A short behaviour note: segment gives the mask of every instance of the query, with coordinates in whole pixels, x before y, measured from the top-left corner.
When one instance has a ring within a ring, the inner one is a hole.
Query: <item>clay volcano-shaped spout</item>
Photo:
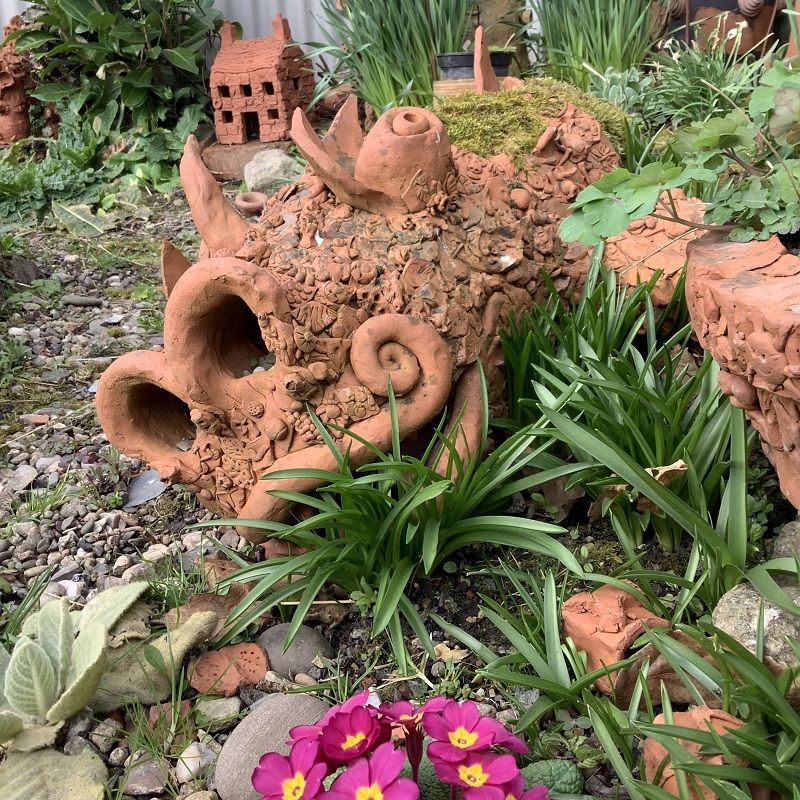
[[[338,113],[327,136],[322,140],[315,132],[301,109],[296,109],[293,119],[291,136],[318,176],[340,201],[356,208],[395,217],[424,211],[455,177],[449,139],[442,123],[432,112],[421,108],[395,108],[384,113],[365,138],[358,123],[357,100],[352,95]]]

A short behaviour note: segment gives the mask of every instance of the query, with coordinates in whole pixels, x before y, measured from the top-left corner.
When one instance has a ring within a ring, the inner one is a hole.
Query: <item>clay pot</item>
[[[239,211],[244,215],[249,216],[256,216],[260,215],[267,203],[268,197],[265,193],[252,191],[241,192],[236,195],[234,200],[234,204]]]

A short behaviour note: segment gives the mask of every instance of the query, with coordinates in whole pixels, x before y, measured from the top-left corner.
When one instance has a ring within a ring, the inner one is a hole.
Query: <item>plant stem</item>
[[[678,216],[669,216],[653,213],[649,216],[653,218],[685,225],[691,228],[710,231],[723,231],[732,230],[740,226],[731,224],[721,225],[717,225],[700,223],[687,220]]]

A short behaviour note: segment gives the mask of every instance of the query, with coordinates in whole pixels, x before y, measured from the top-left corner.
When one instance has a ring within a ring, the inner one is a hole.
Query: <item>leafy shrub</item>
[[[160,191],[167,191],[178,182],[177,164],[186,136],[197,126],[197,109],[187,109],[171,131],[160,129],[137,135],[122,136],[110,128],[114,121],[113,105],[109,106],[104,114],[85,118],[61,104],[61,121],[58,139],[47,140],[43,156],[36,150],[37,140],[22,140],[0,151],[0,215],[8,219],[41,214],[50,209],[54,201],[62,203],[79,201],[99,208],[103,214],[115,205],[118,186],[133,185],[151,186]]]
[[[287,556],[252,565],[229,553],[243,568],[230,580],[258,582],[231,614],[233,624],[227,638],[232,638],[268,609],[289,598],[299,600],[286,640],[290,642],[322,587],[328,582],[353,599],[363,612],[372,615],[372,636],[387,628],[400,665],[407,663],[401,621],[404,617],[431,655],[433,649],[420,615],[407,595],[415,578],[430,574],[454,553],[473,544],[513,546],[555,558],[580,575],[578,560],[553,537],[564,532],[560,527],[538,521],[503,515],[515,492],[553,477],[546,472],[531,478],[518,478],[518,473],[536,457],[535,432],[523,428],[483,458],[482,451],[463,461],[455,451],[455,436],[438,431],[420,458],[401,454],[399,438],[395,435],[391,454],[372,448],[377,461],[352,470],[347,453],[342,454],[320,422],[316,422],[339,465],[338,472],[300,469],[270,473],[270,479],[312,478],[326,483],[314,496],[274,490],[274,495],[315,508],[318,513],[294,525],[257,520],[238,523],[266,531],[305,550],[300,556]],[[431,466],[443,454],[448,465],[446,478]],[[282,582],[293,574],[301,577],[282,587]],[[571,465],[556,474],[572,471]],[[484,424],[489,412],[484,408]]]
[[[671,149],[636,173],[619,168],[580,192],[573,205],[573,213],[561,223],[561,239],[593,245],[620,233],[634,220],[650,214],[691,227],[723,231],[734,241],[748,241],[755,238],[766,239],[776,234],[791,234],[800,230],[800,161],[795,154],[800,135],[800,63],[777,61],[761,78],[749,101],[749,114],[739,109],[722,116],[695,123],[679,132]],[[699,184],[707,186],[710,202],[706,210],[704,223],[699,224],[680,218],[668,193],[675,188],[688,188]]]
[[[223,16],[213,8],[213,0],[141,0],[135,3],[116,0],[42,0],[43,13],[39,14],[31,26],[14,35],[18,49],[30,51],[42,65],[36,74],[39,85],[32,95],[45,102],[67,101],[74,112],[105,114],[110,108],[119,128],[124,122],[142,132],[176,124],[188,107],[202,112],[208,102],[203,76],[208,49]]]

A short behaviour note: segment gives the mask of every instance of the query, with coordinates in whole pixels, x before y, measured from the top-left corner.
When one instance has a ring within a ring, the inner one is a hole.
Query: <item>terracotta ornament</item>
[[[29,106],[28,92],[34,85],[30,75],[30,65],[27,58],[16,51],[15,42],[13,40],[0,48],[0,145],[6,145],[30,135],[30,125],[28,112]],[[22,17],[15,16],[10,19],[3,32],[3,39],[22,27]]]
[[[210,76],[210,87],[217,141],[222,144],[243,144],[252,139],[269,142],[287,138],[292,113],[296,107],[307,107],[314,89],[313,70],[299,46],[291,44],[292,37],[288,21],[278,13],[273,20],[273,36],[258,39],[240,40],[232,23],[226,20],[220,31],[221,46],[212,66]]]
[[[645,627],[668,627],[670,623],[643,607],[633,595],[610,585],[605,585],[594,591],[582,593],[570,598],[562,604],[562,632],[565,637],[570,637],[578,649],[587,653],[587,668],[590,672],[616,663],[626,658],[630,647],[645,631]],[[611,695],[613,691],[613,675],[599,677],[595,684],[600,691]]]
[[[655,306],[666,306],[670,302],[686,265],[688,244],[704,234],[700,230],[689,228],[684,224],[648,216],[633,222],[623,233],[606,240],[603,258],[606,267],[615,271],[621,281],[631,286],[649,281],[656,272],[661,272],[651,294]],[[690,222],[702,223],[706,204],[698,200],[686,197],[680,189],[670,191],[679,217]],[[668,202],[666,194],[661,199]]]
[[[692,35],[704,40],[718,40],[730,52],[734,46],[736,37],[733,32],[737,27],[741,30],[738,52],[742,55],[754,49],[761,50],[766,39],[771,36],[777,15],[784,6],[784,0],[710,0],[669,0],[669,8],[671,15],[665,26],[667,30],[674,30],[676,26],[684,25],[687,18],[692,26]],[[678,35],[683,37],[683,30]]]
[[[687,274],[687,295],[692,325],[702,346],[710,352],[721,368],[719,383],[734,405],[743,409],[760,435],[764,452],[776,468],[782,492],[796,508],[800,507],[800,258],[790,254],[777,238],[741,244],[728,241],[717,234],[708,234],[690,244]]]
[[[441,121],[426,109],[406,108],[388,110],[366,135],[361,131],[353,98],[344,105],[324,139],[317,136],[300,110],[295,112],[291,134],[310,165],[302,179],[269,198],[257,225],[248,224],[226,201],[191,137],[181,164],[181,176],[193,217],[202,237],[200,261],[169,281],[163,352],[135,352],[118,359],[102,377],[97,393],[98,413],[109,439],[122,451],[150,462],[166,481],[185,483],[211,511],[244,519],[285,519],[293,502],[268,493],[272,490],[310,491],[320,484],[316,479],[270,480],[273,471],[303,467],[336,469],[336,460],[315,426],[311,412],[329,427],[354,466],[374,459],[371,449],[337,430],[343,427],[382,450],[391,444],[390,388],[396,399],[400,438],[406,438],[447,410],[460,453],[476,452],[481,438],[479,361],[487,379],[493,410],[502,411],[504,387],[499,331],[512,311],[519,312],[544,297],[543,270],[565,292],[579,291],[588,263],[588,249],[561,243],[556,229],[574,194],[617,164],[617,157],[596,121],[569,104],[553,120],[521,172],[503,155],[490,159],[452,149]],[[246,527],[240,532],[257,542],[265,533]]]
[[[643,770],[645,779],[677,797],[680,796],[679,785],[667,751],[661,744],[647,737],[642,744]],[[705,706],[698,706],[686,712],[673,712],[673,725],[703,731],[712,729],[721,735],[737,729],[743,725],[742,721],[721,710],[713,710]],[[706,764],[720,766],[726,763],[722,755],[701,755],[701,744],[681,739],[677,742],[683,747],[696,759]],[[715,793],[698,779],[699,790],[694,788],[687,774],[688,797],[694,800],[714,800]],[[659,714],[652,722],[657,725],[667,725],[664,714]]]

